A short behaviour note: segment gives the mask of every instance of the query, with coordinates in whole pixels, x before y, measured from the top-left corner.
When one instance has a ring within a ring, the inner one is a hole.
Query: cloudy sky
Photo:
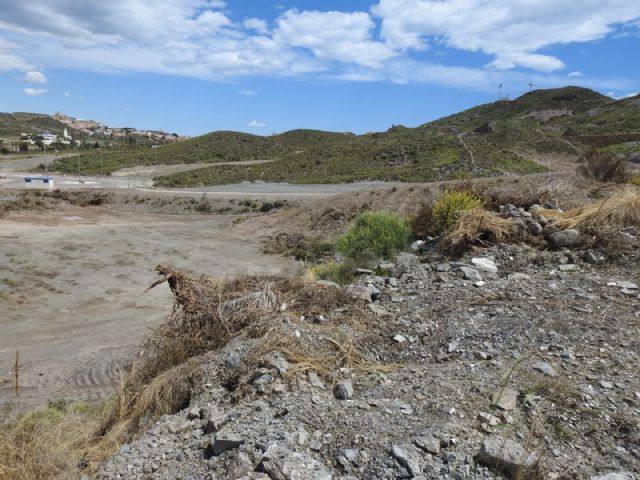
[[[544,88],[571,84],[586,86],[617,98],[640,91],[640,2],[631,0],[275,0],[112,0],[100,2],[84,0],[0,0],[0,111],[62,112],[115,125],[156,128],[193,135],[223,128],[265,134],[301,127],[360,132],[387,129],[392,123],[414,126],[473,105],[495,100],[501,83],[503,95],[518,96],[531,87]]]

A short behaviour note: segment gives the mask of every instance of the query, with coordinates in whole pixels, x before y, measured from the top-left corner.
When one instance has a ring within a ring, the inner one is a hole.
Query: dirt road
[[[144,334],[164,321],[171,309],[172,296],[165,284],[144,294],[145,289],[155,278],[154,266],[164,263],[191,272],[222,276],[254,272],[293,273],[297,265],[280,257],[263,255],[253,239],[235,234],[230,227],[234,216],[147,215],[110,212],[100,207],[88,208],[71,207],[63,211],[41,213],[25,212],[13,213],[0,221],[0,404],[10,402],[24,409],[54,398],[92,399],[103,397],[111,391],[127,361],[135,354]],[[13,366],[16,351],[20,352],[20,397],[16,397],[13,390]]]

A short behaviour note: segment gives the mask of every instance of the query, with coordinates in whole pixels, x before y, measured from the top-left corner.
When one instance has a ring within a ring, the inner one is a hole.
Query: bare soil
[[[57,398],[98,399],[110,394],[145,334],[163,322],[171,310],[172,297],[165,285],[145,293],[145,289],[154,279],[154,267],[162,262],[187,271],[205,272],[217,277],[256,273],[292,274],[296,267],[294,262],[262,254],[254,235],[240,234],[233,229],[236,215],[173,215],[118,211],[102,207],[83,207],[60,204],[56,210],[10,212],[0,219],[0,401],[5,407],[9,403],[22,410]],[[16,351],[20,357],[19,377],[20,397],[14,393],[14,366]]]

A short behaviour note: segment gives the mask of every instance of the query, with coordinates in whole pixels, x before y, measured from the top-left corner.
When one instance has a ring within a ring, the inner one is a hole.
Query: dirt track
[[[244,238],[230,229],[234,216],[153,215],[110,212],[102,207],[84,208],[70,207],[62,211],[40,213],[26,212],[14,213],[0,220],[0,355],[0,405],[9,402],[19,405],[21,409],[55,398],[91,399],[104,397],[118,381],[123,364],[134,355],[145,332],[161,323],[171,310],[172,297],[165,284],[144,294],[145,288],[155,279],[154,266],[165,262],[185,271],[221,276],[253,272],[292,273],[297,266],[281,258],[262,254],[253,236]],[[16,351],[20,352],[20,374],[21,396],[17,399],[12,388],[13,366]]]

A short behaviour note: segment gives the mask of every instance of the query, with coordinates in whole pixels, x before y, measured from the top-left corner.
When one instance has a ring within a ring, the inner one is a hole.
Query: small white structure
[[[28,176],[24,178],[25,184],[25,188],[30,189],[47,189],[52,190],[54,187],[54,176]]]
[[[56,142],[58,137],[57,135],[49,133],[50,132],[46,131],[38,135],[38,136],[42,141],[44,145],[51,145],[51,144]]]

